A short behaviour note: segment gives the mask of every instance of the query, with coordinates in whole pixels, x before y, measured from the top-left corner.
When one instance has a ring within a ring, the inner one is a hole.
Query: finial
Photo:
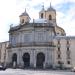
[[[44,4],[43,2],[42,9],[43,11],[44,9]]]
[[[50,8],[51,6],[51,1],[50,3]]]
[[[43,8],[44,11],[44,5],[42,6]]]
[[[25,7],[25,11],[26,13],[26,9]]]
[[[51,6],[52,0],[50,0],[50,7],[53,7]]]

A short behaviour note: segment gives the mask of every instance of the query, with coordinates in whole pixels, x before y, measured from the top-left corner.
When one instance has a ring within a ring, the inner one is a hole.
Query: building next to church
[[[10,41],[4,43],[0,43],[0,46],[4,45],[2,47],[4,48],[0,47],[0,63],[5,64],[8,66],[15,67],[13,66],[17,67],[21,67],[28,68],[28,67],[35,68],[47,68],[56,67],[62,65],[65,67],[70,68],[75,66],[75,36],[66,36],[66,34],[63,28],[59,27],[56,22],[56,11],[50,4],[50,7],[46,10],[45,11],[44,6],[39,13],[39,19],[37,20],[33,20],[33,22],[30,22],[30,17],[27,12],[26,10],[19,16],[20,20],[20,24],[14,27],[10,27],[9,34],[9,40]],[[5,43],[8,45],[6,46],[4,46]],[[2,55],[1,52],[4,52]]]

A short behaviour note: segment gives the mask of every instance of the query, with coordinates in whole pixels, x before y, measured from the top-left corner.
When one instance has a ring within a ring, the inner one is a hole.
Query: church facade
[[[66,36],[66,34],[63,28],[59,27],[56,22],[56,11],[51,5],[46,11],[43,6],[42,10],[39,13],[39,20],[37,21],[38,20],[33,20],[33,22],[30,22],[30,18],[27,12],[26,13],[26,9],[19,17],[20,17],[20,24],[14,27],[10,27],[9,34],[9,42],[6,43],[10,43],[5,47],[4,52],[6,49],[6,55],[5,59],[0,59],[0,63],[4,63],[9,66],[14,67],[23,67],[30,68],[28,67],[35,68],[47,68],[56,67],[62,65],[62,66],[70,68],[75,66],[75,45],[74,47],[75,43],[75,37]],[[1,47],[0,50],[1,51],[2,51]],[[1,56],[4,57],[4,55]],[[2,46],[2,43],[1,44]]]

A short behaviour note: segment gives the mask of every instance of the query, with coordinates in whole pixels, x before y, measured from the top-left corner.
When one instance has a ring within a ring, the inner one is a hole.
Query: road
[[[75,75],[75,72],[71,72],[61,71],[53,71],[47,70],[49,71],[45,70],[28,70],[16,69],[8,69],[4,71],[0,71],[0,75]]]

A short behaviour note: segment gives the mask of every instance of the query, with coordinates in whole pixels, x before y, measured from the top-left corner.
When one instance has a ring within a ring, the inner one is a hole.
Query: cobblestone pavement
[[[75,72],[71,72],[61,71],[55,71],[47,70],[49,71],[45,70],[27,70],[15,69],[8,69],[4,71],[0,71],[0,75],[75,75]]]

